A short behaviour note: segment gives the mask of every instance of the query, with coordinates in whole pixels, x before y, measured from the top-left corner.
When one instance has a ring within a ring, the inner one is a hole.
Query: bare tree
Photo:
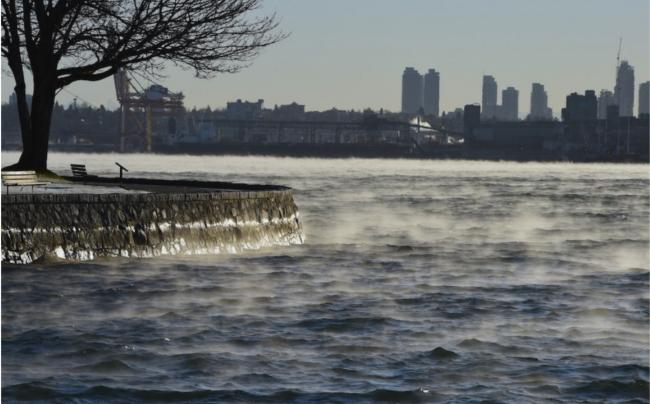
[[[196,76],[205,78],[221,72],[234,72],[245,66],[261,49],[282,39],[284,35],[277,32],[277,21],[274,15],[264,16],[256,12],[262,0],[6,0],[2,0],[2,52],[15,79],[15,89],[22,134],[23,149],[19,162],[11,168],[46,170],[50,124],[56,94],[62,88],[76,81],[98,81],[113,75],[119,68],[132,67],[153,74],[163,67],[165,61],[195,70]],[[26,98],[25,69],[31,72],[33,79],[33,97],[30,109]]]

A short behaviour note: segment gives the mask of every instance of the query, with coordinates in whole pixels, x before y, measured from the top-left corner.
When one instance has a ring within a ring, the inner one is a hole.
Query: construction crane
[[[616,71],[618,72],[618,70],[620,66],[620,58],[622,46],[622,38],[619,38],[619,44],[618,48],[617,57]]]
[[[170,118],[176,118],[185,113],[183,101],[184,97],[183,93],[172,93],[166,87],[153,83],[145,89],[135,77],[124,69],[119,69],[114,76],[114,80],[117,98],[120,105],[120,151],[143,150],[148,152],[152,151],[153,127],[153,115]]]

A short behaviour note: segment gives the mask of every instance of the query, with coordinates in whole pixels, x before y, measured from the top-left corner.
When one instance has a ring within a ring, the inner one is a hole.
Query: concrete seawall
[[[181,254],[189,255],[234,252],[276,245],[302,244],[303,239],[298,210],[290,189],[279,187],[264,191],[261,186],[249,186],[257,190],[221,190],[193,192],[184,188],[183,192],[102,194],[26,194],[2,195],[2,261],[12,263],[29,263],[43,257],[56,257],[69,260],[89,260],[98,257],[146,257]],[[137,181],[129,181],[130,186],[135,187]]]

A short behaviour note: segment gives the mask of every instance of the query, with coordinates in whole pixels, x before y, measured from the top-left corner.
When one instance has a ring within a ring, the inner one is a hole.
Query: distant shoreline
[[[173,146],[161,145],[154,146],[153,154],[209,156],[264,156],[298,158],[352,158],[385,159],[444,160],[535,162],[601,163],[650,164],[649,156],[630,156],[611,158],[593,157],[568,154],[561,155],[557,153],[510,149],[489,149],[454,147],[418,151],[408,147],[384,144],[271,144],[210,144],[188,143]],[[49,151],[63,153],[119,153],[110,145],[51,145]],[[3,146],[2,151],[21,152],[20,148]]]

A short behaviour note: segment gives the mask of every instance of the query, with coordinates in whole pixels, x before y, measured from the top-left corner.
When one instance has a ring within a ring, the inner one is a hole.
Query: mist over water
[[[649,182],[647,165],[594,165],[452,161],[291,159],[264,157],[209,157],[130,155],[51,154],[50,169],[68,175],[70,163],[86,163],[90,174],[117,176],[116,160],[128,168],[128,176],[283,184],[294,188],[306,237],[305,245],[270,249],[247,254],[138,260],[115,259],[79,264],[2,266],[2,394],[7,399],[130,401],[171,399],[186,402],[242,401],[361,402],[498,400],[507,402],[580,401],[647,402],[649,373]],[[3,153],[3,166],[17,160],[18,154]]]

